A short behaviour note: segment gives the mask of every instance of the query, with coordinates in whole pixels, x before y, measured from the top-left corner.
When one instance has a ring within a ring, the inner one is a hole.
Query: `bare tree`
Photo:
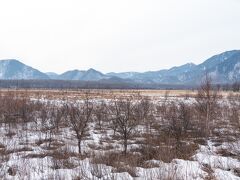
[[[152,131],[155,127],[155,130],[158,126],[157,124],[156,126],[156,121],[154,113],[155,111],[155,107],[153,103],[151,101],[149,97],[141,97],[138,99],[140,99],[139,103],[136,104],[135,113],[136,118],[138,119],[139,123],[143,124],[144,127],[142,132],[143,132],[142,134],[145,140],[144,144],[142,144],[142,147],[147,158],[151,158],[151,154],[153,146],[152,147],[153,142],[154,132]]]
[[[229,117],[231,125],[236,129],[240,131],[240,95],[236,94],[237,95],[231,94],[228,96],[229,106],[230,106],[229,109]]]
[[[71,127],[75,133],[78,143],[78,151],[80,155],[81,153],[81,143],[83,138],[86,134],[88,130],[88,126],[90,121],[92,118],[93,109],[93,105],[90,101],[87,95],[84,100],[84,102],[79,105],[73,104],[68,105],[68,104],[65,105],[67,114],[68,121]]]
[[[157,107],[157,112],[159,116],[160,116],[162,121],[164,120],[166,114],[168,102],[169,100],[169,91],[166,91],[164,95],[164,98]]]
[[[53,125],[56,129],[57,133],[59,131],[59,127],[62,121],[62,119],[64,115],[64,108],[62,107],[53,106],[51,109],[51,117]]]
[[[6,92],[6,94],[2,97],[1,104],[2,102],[1,111],[3,120],[8,131],[8,135],[11,135],[12,133],[12,126],[14,126],[18,123],[20,119],[19,108],[20,103],[18,98],[14,92]]]
[[[172,101],[167,104],[166,105],[166,109],[164,119],[165,119],[164,124],[163,123],[160,129],[159,127],[159,132],[162,137],[162,142],[164,142],[165,143],[167,148],[169,148],[168,153],[170,153],[168,158],[170,157],[174,158],[175,157],[182,157],[184,154],[185,149],[184,143],[190,132],[190,131],[187,130],[193,129],[191,120],[192,118],[191,109],[190,105],[188,105],[185,103],[181,101]]]
[[[186,135],[187,131],[188,130],[190,129],[192,124],[191,123],[191,107],[185,103],[184,102],[180,102],[179,105],[179,120],[180,120],[183,127],[184,132]]]
[[[166,118],[168,121],[168,129],[171,136],[173,136],[176,141],[175,143],[175,147],[177,152],[178,153],[180,146],[181,148],[181,143],[183,132],[183,128],[182,123],[179,118],[179,113],[177,105],[173,102],[169,105],[166,116]]]
[[[135,109],[135,106],[131,98],[126,99],[128,100],[115,100],[114,105],[114,109],[113,113],[114,117],[114,121],[117,125],[117,131],[120,135],[120,136],[123,141],[124,150],[123,152],[125,156],[127,153],[128,141],[136,132],[136,128],[138,124],[138,120],[135,115],[134,113]]]
[[[94,112],[97,122],[97,124],[100,130],[102,130],[102,128],[103,122],[107,120],[108,118],[108,110],[107,105],[104,101],[100,101],[102,102],[96,106],[94,110]]]
[[[211,127],[213,127],[215,117],[216,117],[217,112],[216,112],[218,104],[218,91],[213,89],[212,85],[212,81],[209,75],[207,74],[206,73],[204,80],[201,85],[198,91],[196,98],[196,106],[197,112],[199,115],[199,121],[204,123],[202,127],[202,128],[204,131],[205,136],[207,137],[210,135],[211,135],[212,130]]]

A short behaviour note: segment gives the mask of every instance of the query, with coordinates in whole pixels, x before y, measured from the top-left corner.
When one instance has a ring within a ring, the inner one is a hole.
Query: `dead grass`
[[[25,156],[27,158],[44,158],[48,156],[53,158],[59,160],[67,159],[71,157],[79,157],[79,154],[77,153],[63,151],[59,150],[54,150],[56,151],[49,151],[42,153],[38,154],[36,153],[31,153]]]
[[[221,156],[226,157],[239,158],[239,156],[235,154],[234,154],[228,150],[226,149],[220,148],[222,149],[219,149],[215,152]]]
[[[14,132],[9,132],[5,134],[5,136],[11,138],[17,134]]]
[[[136,171],[136,167],[141,165],[139,164],[143,163],[141,161],[141,156],[139,155],[130,153],[126,156],[121,153],[111,152],[106,152],[106,153],[92,157],[91,163],[96,164],[105,164],[105,165],[113,167],[113,172],[118,173],[124,172],[128,172],[132,177],[137,177]]]
[[[6,148],[5,147],[5,145],[1,143],[0,144],[0,149]]]
[[[26,146],[21,148],[17,148],[11,151],[7,151],[4,145],[0,143],[0,156],[7,158],[10,153],[26,152],[29,153],[22,158],[42,158],[49,157],[52,161],[52,165],[50,165],[52,169],[72,169],[78,166],[70,159],[75,159],[79,160],[88,157],[94,165],[92,168],[92,173],[97,177],[101,176],[101,166],[105,165],[113,167],[113,172],[119,173],[122,172],[128,172],[133,177],[137,177],[136,167],[150,168],[159,167],[159,163],[147,163],[151,160],[157,160],[169,163],[174,159],[178,159],[191,160],[191,158],[196,152],[200,145],[206,145],[208,139],[199,134],[199,129],[189,129],[182,134],[180,140],[176,138],[176,134],[170,133],[169,128],[162,124],[157,119],[155,123],[150,129],[150,133],[138,131],[140,132],[129,139],[128,142],[129,147],[126,155],[122,154],[122,142],[120,136],[118,135],[113,136],[113,131],[110,126],[104,126],[100,129],[95,128],[93,132],[95,134],[102,135],[99,139],[99,143],[94,142],[95,139],[91,136],[92,131],[83,138],[84,145],[82,156],[76,153],[76,143],[73,139],[72,132],[68,133],[63,132],[69,126],[59,126],[59,132],[53,135],[54,139],[41,139],[34,142],[34,140],[28,144],[40,149],[36,145],[41,147],[41,153],[31,152],[34,150]],[[43,97],[51,100],[51,99],[63,98],[64,95],[74,99],[79,99],[84,93],[84,91],[73,91],[67,92],[43,90],[35,91],[29,90],[30,96],[34,97],[38,92],[43,93]],[[113,98],[113,96],[126,97],[135,93],[137,91],[127,90],[122,91],[116,90],[105,90],[103,91],[93,90],[90,95],[95,98]],[[211,139],[218,148],[224,142],[232,136],[222,137],[221,131],[217,131]],[[165,91],[140,90],[140,94],[153,97],[153,98],[157,97],[164,96]],[[169,91],[170,96],[176,96],[185,97],[187,92],[189,97],[193,96],[195,92],[177,91]],[[217,153],[222,156],[237,158],[236,155],[225,149],[219,149]],[[212,170],[208,167],[204,167],[204,169],[209,175],[210,180],[212,177]],[[11,132],[5,136],[12,137],[17,135]],[[238,175],[240,171],[235,168],[234,173]],[[215,127],[224,125],[216,123]],[[25,91],[23,92],[19,91],[24,95]],[[84,149],[87,145],[88,149]]]
[[[112,90],[104,89],[96,89],[86,90],[88,89],[80,90],[56,90],[48,89],[50,90],[38,89],[17,89],[12,90],[6,89],[1,89],[1,93],[4,97],[7,93],[16,93],[21,97],[25,97],[27,93],[28,97],[33,97],[35,98],[40,96],[50,100],[55,99],[64,99],[73,100],[77,98],[81,98],[85,96],[85,94],[88,90],[89,93],[91,98],[100,99],[111,99],[114,97],[127,97],[138,94],[138,93],[143,96],[152,96],[150,97],[164,96],[167,90],[128,90],[110,89]],[[185,90],[168,90],[169,96],[172,97],[185,97],[187,93],[190,97],[195,95],[197,91]]]
[[[54,159],[52,160],[53,162],[52,169],[72,169],[77,167],[79,165],[75,164],[68,159]]]
[[[9,154],[21,152],[29,152],[34,150],[30,147],[21,147],[23,148],[18,148],[11,150],[7,150],[8,155]]]

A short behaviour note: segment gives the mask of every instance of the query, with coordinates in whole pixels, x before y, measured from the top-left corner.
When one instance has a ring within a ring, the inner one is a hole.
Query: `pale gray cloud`
[[[127,0],[90,0],[86,1],[80,0],[10,0],[6,1],[0,1],[0,59],[9,58],[16,58],[43,71],[49,71],[62,72],[69,69],[87,69],[91,67],[105,72],[114,71],[139,71],[156,70],[186,63],[190,61],[198,63],[212,55],[227,50],[236,49],[240,49],[240,4],[239,0]]]

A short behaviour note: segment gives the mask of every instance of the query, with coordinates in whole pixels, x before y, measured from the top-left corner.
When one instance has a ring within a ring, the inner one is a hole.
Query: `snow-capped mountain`
[[[137,72],[125,72],[121,73],[109,72],[111,73],[107,73],[106,75],[114,77],[118,77],[124,79],[130,79],[135,77],[133,76],[137,76],[136,75],[141,73]]]
[[[17,60],[13,59],[10,59],[6,60],[1,60],[0,63],[0,79],[49,79],[49,77],[45,74],[39,71],[38,70],[24,64]]]
[[[58,79],[58,75],[59,76],[57,73],[51,72],[46,72],[48,73],[44,73],[51,79]]]
[[[234,51],[229,51],[213,56],[197,66],[196,66],[190,71],[184,74],[185,77],[184,82],[189,82],[189,83],[201,80],[203,76],[207,73],[211,76],[212,80],[216,83],[229,83],[236,81],[240,81],[240,50],[232,50]]]
[[[173,83],[177,83],[181,82],[182,76],[183,74],[188,72],[192,70],[196,65],[192,63],[187,63],[187,64],[177,67],[170,68],[170,69],[155,71],[150,71],[142,73],[136,73],[132,76],[128,78],[137,81],[135,82],[144,83],[169,83],[169,84]]]
[[[206,73],[210,75],[214,83],[229,83],[237,81],[240,81],[240,50],[234,50],[232,51],[228,51],[214,56],[208,59],[202,63],[198,65],[192,63],[188,63],[184,65],[164,70],[156,71],[150,71],[142,73],[132,73],[128,72],[125,74],[131,74],[131,76],[127,76],[127,78],[135,81],[141,83],[153,83],[176,84],[196,84],[201,82]],[[125,73],[111,73],[110,75],[116,76],[122,78],[124,78]]]
[[[84,70],[71,70],[59,75],[53,72],[49,73],[43,73],[18,61],[13,59],[5,60],[0,61],[0,79],[47,79],[70,80],[93,81],[108,82],[106,81],[126,82],[150,84],[152,83],[165,84],[196,84],[200,83],[205,74],[208,73],[211,77],[214,83],[230,83],[240,81],[240,50],[234,50],[232,51],[228,51],[214,56],[208,59],[202,63],[198,65],[192,63],[188,63],[181,66],[178,66],[167,69],[156,71],[149,71],[141,73],[137,72],[127,72],[117,73],[113,72],[104,74],[94,69]]]
[[[91,68],[92,69],[90,69],[86,71],[85,71],[81,70],[83,71],[78,70],[68,71],[58,76],[58,79],[67,80],[75,80],[92,81],[97,81],[103,79],[107,79],[110,77],[106,75],[105,75],[102,73]]]
[[[59,75],[58,78],[58,79],[67,80],[79,80],[83,75],[85,71],[73,70],[69,71],[68,71],[64,73]]]

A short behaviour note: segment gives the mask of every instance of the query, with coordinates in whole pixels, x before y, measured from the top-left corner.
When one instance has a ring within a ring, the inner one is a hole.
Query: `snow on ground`
[[[215,147],[214,148],[214,144],[210,141],[208,141],[208,145],[206,146],[200,146],[200,149],[197,151],[196,155],[193,156],[193,159],[197,161],[201,164],[208,167],[212,167],[211,168],[214,172],[212,173],[214,177],[215,177],[218,179],[225,179],[223,180],[230,179],[240,179],[240,177],[238,177],[235,175],[234,174],[234,170],[240,170],[240,163],[239,159],[234,158],[230,157],[225,157],[218,154],[217,151],[225,146],[226,147],[225,143],[223,146]]]
[[[239,160],[234,158],[221,156],[216,153],[217,149],[210,140],[206,146],[200,146],[192,161],[179,159],[175,159],[170,163],[165,163],[160,161],[154,160],[147,162],[157,165],[157,167],[149,168],[136,167],[136,177],[132,177],[128,172],[116,173],[112,173],[114,172],[113,168],[102,164],[95,165],[91,163],[90,159],[86,158],[82,160],[76,157],[69,158],[68,162],[72,164],[72,168],[66,169],[53,169],[56,165],[51,156],[26,158],[27,155],[32,154],[42,154],[48,151],[44,149],[44,143],[40,146],[34,144],[40,137],[44,137],[44,134],[36,134],[34,130],[28,130],[29,151],[24,151],[11,153],[7,162],[3,163],[3,166],[0,171],[2,176],[5,172],[6,173],[3,177],[7,179],[48,179],[51,177],[55,177],[55,179],[72,179],[78,177],[80,174],[82,179],[98,179],[97,177],[101,177],[100,179],[140,179],[138,180],[147,179],[180,179],[184,180],[193,179],[205,179],[209,174],[203,169],[207,165],[213,169],[213,176],[217,179],[221,180],[222,179],[240,179],[240,178],[233,174],[233,170],[240,167],[240,163]],[[19,149],[26,146],[19,144],[24,144],[25,141],[22,130],[18,129],[19,132],[13,137],[8,139],[5,135],[7,133],[2,127],[0,140],[8,150]],[[90,137],[83,143],[85,151],[89,149],[88,144],[97,144],[101,141],[102,135],[94,133],[94,124],[91,124]],[[72,134],[66,133],[61,136],[62,140],[73,145],[71,149],[73,152],[77,152],[76,143]],[[11,176],[7,173],[10,167],[16,170],[17,174],[15,176]],[[70,132],[70,129],[65,129],[64,132]],[[223,144],[222,147],[227,146],[227,144]],[[117,146],[117,142],[115,145],[112,146]]]
[[[49,179],[64,179],[68,180],[76,178],[85,179],[118,179],[129,180],[134,179],[138,180],[153,179],[174,179],[178,180],[199,179],[204,179],[210,176],[220,180],[234,180],[240,179],[235,172],[240,168],[239,153],[240,155],[240,141],[231,143],[223,142],[221,146],[216,147],[213,142],[209,140],[207,145],[200,145],[196,153],[192,158],[192,160],[174,159],[169,163],[162,162],[154,159],[147,162],[155,166],[150,168],[137,167],[132,170],[136,172],[136,177],[131,176],[128,172],[115,172],[115,168],[101,164],[93,164],[88,157],[81,159],[78,157],[71,157],[66,160],[67,165],[61,166],[66,161],[54,160],[52,156],[48,154],[49,150],[46,150],[47,142],[37,145],[36,142],[44,138],[46,134],[35,130],[39,127],[33,124],[28,124],[27,129],[14,128],[13,137],[6,136],[7,132],[5,127],[0,127],[0,141],[6,150],[9,151],[6,156],[7,160],[2,160],[2,166],[0,166],[0,177],[4,179],[32,179],[36,180]],[[106,131],[104,135],[96,131],[96,125],[92,122],[90,125],[89,137],[82,142],[84,152],[89,152],[100,153],[104,151],[102,149],[98,150],[91,149],[88,145],[93,145],[98,146],[101,142],[101,146],[108,145],[105,141],[113,134],[112,130],[104,130]],[[59,144],[64,143],[59,149],[63,151],[66,149],[73,153],[77,153],[77,143],[73,133],[70,128],[62,128],[59,136],[54,136],[54,138]],[[238,154],[238,158],[234,157],[222,156],[218,153],[219,148],[225,149],[234,154]],[[114,149],[119,151],[122,150],[121,141],[115,140],[110,144]],[[61,100],[52,100],[49,104],[61,105],[65,102]],[[13,177],[9,172],[10,169],[17,172]],[[130,149],[138,147],[138,144],[131,144]],[[43,99],[39,100],[45,103],[49,103],[49,100]],[[188,102],[193,104],[194,100],[190,98]],[[40,99],[38,99],[32,99],[34,102]],[[19,148],[19,152],[15,150]],[[162,99],[156,101],[162,101]]]

